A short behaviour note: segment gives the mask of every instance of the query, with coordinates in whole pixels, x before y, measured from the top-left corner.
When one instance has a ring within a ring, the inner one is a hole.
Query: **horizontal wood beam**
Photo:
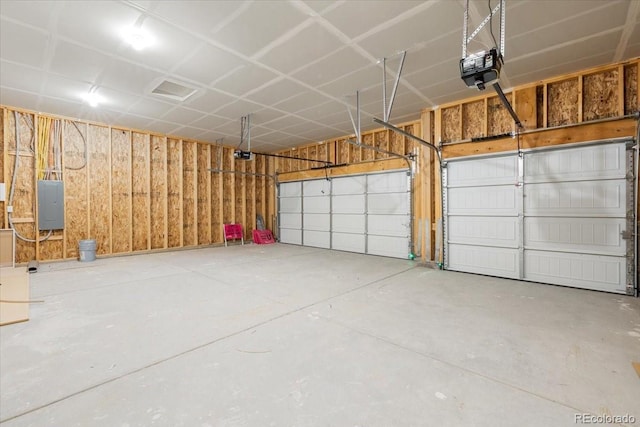
[[[407,164],[405,159],[395,158],[390,159],[382,159],[375,161],[366,162],[336,167],[328,168],[316,169],[284,173],[278,175],[278,182],[294,181],[310,179],[318,179],[328,177],[359,174],[382,171],[401,169],[407,169]]]
[[[553,129],[542,129],[538,131],[531,131],[520,135],[520,149],[527,149],[582,142],[602,140],[626,137],[634,137],[636,130],[636,118],[622,118],[621,119],[595,123],[585,123]],[[517,137],[507,137],[488,141],[467,142],[444,145],[442,151],[442,158],[451,158],[518,150]]]

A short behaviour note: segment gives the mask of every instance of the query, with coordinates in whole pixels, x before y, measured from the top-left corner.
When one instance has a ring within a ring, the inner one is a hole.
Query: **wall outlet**
[[[6,200],[6,184],[4,183],[0,183],[0,202],[5,202]]]
[[[13,213],[13,206],[7,206],[7,213]]]

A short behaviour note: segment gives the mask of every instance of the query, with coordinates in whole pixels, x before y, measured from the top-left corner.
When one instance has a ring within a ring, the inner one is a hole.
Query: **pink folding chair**
[[[243,229],[241,224],[236,224],[233,223],[229,224],[223,224],[223,231],[225,246],[227,246],[228,240],[233,240],[240,239],[243,246],[244,244]]]

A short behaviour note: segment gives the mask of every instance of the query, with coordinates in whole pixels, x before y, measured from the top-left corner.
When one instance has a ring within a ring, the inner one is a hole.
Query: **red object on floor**
[[[253,230],[253,242],[256,244],[270,244],[275,243],[275,240],[271,231],[269,230]]]
[[[227,245],[228,240],[241,239],[242,244],[244,244],[242,224],[224,224],[223,227],[225,246]]]

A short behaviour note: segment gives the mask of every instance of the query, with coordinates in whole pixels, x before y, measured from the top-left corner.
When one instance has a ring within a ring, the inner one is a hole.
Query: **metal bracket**
[[[394,84],[388,106],[387,105],[386,68],[387,70],[386,63],[387,58],[383,58],[382,62],[383,74],[383,117],[385,122],[389,121],[391,112],[395,98],[403,67],[406,55],[406,51],[403,51],[399,54],[401,55],[400,62],[397,73],[395,79]]]
[[[357,143],[360,144],[361,142],[361,127],[360,108],[359,91],[356,91],[356,119],[355,121],[351,110],[351,106],[347,105],[347,110],[349,114],[356,137]]]
[[[505,45],[505,28],[506,8],[505,6],[506,0],[499,0],[499,3],[470,35],[467,38],[468,30],[469,0],[466,0],[464,12],[463,34],[462,51],[462,58],[467,57],[467,52],[468,44],[482,29],[489,22],[499,9],[501,13],[500,24],[500,42],[499,51],[504,57]]]

